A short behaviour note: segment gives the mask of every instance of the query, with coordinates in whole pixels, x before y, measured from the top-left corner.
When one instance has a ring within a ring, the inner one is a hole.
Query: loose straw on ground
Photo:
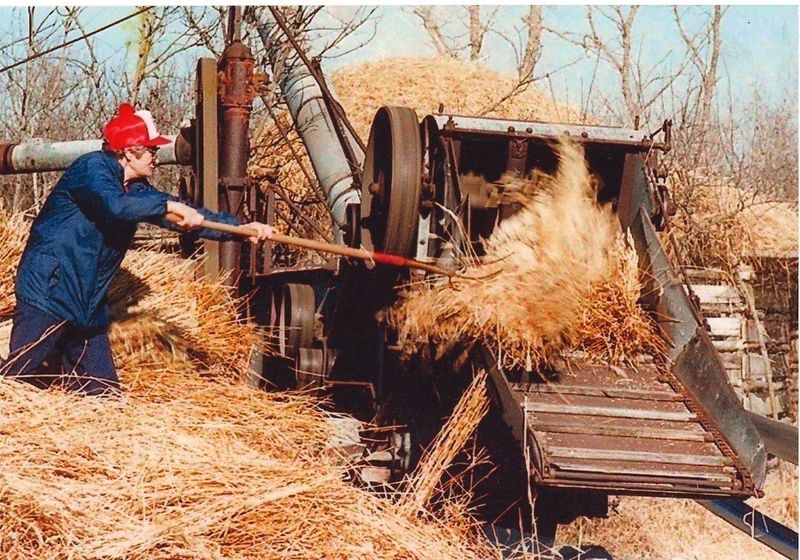
[[[646,558],[654,560],[668,560],[678,558],[690,558],[696,560],[716,560],[720,558],[740,558],[768,560],[778,560],[781,556],[728,524],[692,500],[669,498],[653,498],[623,496],[611,499],[614,504],[607,519],[594,519],[580,518],[569,525],[560,527],[557,536],[557,546],[569,545],[579,547],[595,544],[604,546],[615,558]],[[764,498],[747,500],[761,511],[797,531],[797,467],[786,464],[768,474]]]
[[[3,464],[0,522],[0,552],[5,559],[53,558],[123,558],[127,559],[224,558],[480,558],[478,542],[451,540],[433,523],[401,515],[393,504],[344,483],[341,459],[325,452],[329,432],[322,412],[309,399],[288,395],[265,395],[242,386],[207,380],[189,380],[184,390],[169,400],[150,402],[148,390],[137,390],[122,400],[85,399],[56,391],[42,392],[14,382],[0,381],[0,454]],[[191,375],[176,363],[173,375]]]
[[[240,305],[220,283],[195,279],[197,263],[154,251],[130,251],[110,296],[114,321],[110,337],[125,393],[118,399],[86,398],[56,390],[42,391],[21,383],[0,379],[0,556],[7,560],[100,558],[130,560],[320,558],[362,559],[385,558],[490,558],[497,554],[464,525],[405,515],[393,502],[347,484],[348,461],[332,444],[334,417],[309,396],[258,391],[236,381],[248,365],[249,351],[259,334],[253,325],[239,320],[235,311]],[[9,274],[0,285],[0,294],[14,296]],[[28,229],[21,219],[10,227]]]

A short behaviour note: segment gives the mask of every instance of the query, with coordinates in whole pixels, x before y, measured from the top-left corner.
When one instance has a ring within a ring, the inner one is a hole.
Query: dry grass
[[[363,558],[488,558],[496,554],[477,538],[468,519],[449,524],[428,515],[410,515],[392,502],[347,484],[348,464],[330,444],[334,430],[316,399],[296,394],[267,394],[237,382],[247,365],[250,347],[258,334],[252,326],[235,319],[238,305],[221,285],[195,279],[195,262],[147,250],[130,252],[111,293],[113,314],[112,343],[125,392],[120,399],[86,398],[56,390],[41,391],[23,384],[0,379],[0,557],[10,560],[51,559],[176,559]],[[14,294],[7,278],[0,287],[0,295]],[[13,220],[12,231],[28,227]]]
[[[344,467],[335,454],[325,450],[330,431],[314,401],[297,395],[269,395],[218,379],[200,379],[187,363],[174,362],[149,373],[139,370],[137,381],[122,377],[130,391],[123,400],[87,399],[55,391],[42,392],[17,383],[0,381],[0,454],[4,463],[0,509],[0,552],[4,558],[139,558],[143,559],[214,558],[475,558],[487,556],[467,534],[456,540],[433,522],[400,514],[394,504],[348,485],[343,479]],[[165,399],[159,385],[169,376],[174,393]]]
[[[23,214],[9,214],[0,207],[0,257],[0,320],[12,317],[16,302],[14,291],[14,285],[16,270],[27,239],[29,226],[26,222]]]
[[[678,242],[689,261],[700,266],[733,270],[740,264],[750,262],[758,265],[760,258],[769,257],[796,258],[798,251],[798,209],[796,203],[771,200],[760,193],[748,192],[738,188],[728,179],[711,176],[701,176],[696,173],[678,173],[673,177],[672,186],[673,196],[681,209],[674,219],[674,233]]]
[[[594,286],[590,297],[584,302],[579,319],[566,351],[573,354],[581,353],[593,361],[599,360],[613,364],[631,364],[644,354],[661,357],[665,350],[665,342],[658,334],[657,327],[637,302],[642,294],[639,277],[638,258],[631,238],[617,235],[611,250],[613,264],[609,276]]]
[[[12,319],[8,319],[0,322],[0,359],[9,355],[9,351],[10,339],[11,331],[13,324]]]
[[[580,519],[565,527],[559,529],[558,542],[562,545],[598,544],[604,546],[616,559],[669,559],[716,560],[720,558],[777,559],[782,557],[726,523],[692,500],[633,497],[620,497],[616,510],[606,519]],[[797,467],[782,466],[780,470],[770,472],[765,487],[766,496],[759,500],[750,500],[759,510],[797,530]]]
[[[242,302],[235,302],[221,282],[209,282],[194,276],[200,265],[198,261],[149,250],[137,250],[128,252],[121,272],[116,279],[109,294],[110,307],[113,323],[110,335],[115,352],[123,361],[136,359],[137,354],[150,355],[155,351],[165,352],[172,356],[190,357],[200,365],[228,366],[234,374],[242,374],[246,369],[251,350],[263,338],[255,327],[237,318],[237,310]]]
[[[332,75],[333,86],[351,121],[361,137],[366,141],[371,121],[377,109],[384,105],[406,106],[415,109],[420,118],[427,114],[435,114],[441,102],[446,113],[468,115],[475,115],[499,101],[513,88],[515,78],[491,70],[478,64],[446,58],[390,58],[339,70]],[[578,111],[554,101],[551,95],[531,87],[484,115],[488,117],[527,120],[578,122],[583,118]]]
[[[411,348],[428,338],[446,347],[462,340],[487,342],[505,366],[531,366],[552,360],[568,351],[582,351],[592,359],[615,363],[634,361],[641,352],[656,353],[661,346],[652,324],[636,304],[640,292],[635,255],[621,237],[618,224],[609,209],[598,207],[582,151],[572,144],[562,143],[556,147],[560,163],[555,177],[534,177],[535,185],[514,185],[517,192],[535,192],[530,196],[521,196],[523,208],[512,217],[503,221],[484,244],[486,253],[481,262],[467,267],[467,275],[485,278],[479,282],[454,280],[450,283],[407,290],[395,315],[401,343]]]

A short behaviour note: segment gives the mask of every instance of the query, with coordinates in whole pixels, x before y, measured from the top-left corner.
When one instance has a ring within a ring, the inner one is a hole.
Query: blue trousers
[[[68,390],[89,395],[101,395],[119,392],[119,383],[106,329],[84,329],[50,315],[26,303],[18,301],[13,320],[9,357],[0,367],[0,375],[27,382],[42,389],[59,384]]]

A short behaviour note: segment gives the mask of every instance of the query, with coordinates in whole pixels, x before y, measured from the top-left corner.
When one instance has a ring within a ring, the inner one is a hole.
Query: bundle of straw
[[[638,302],[642,294],[639,276],[638,258],[630,236],[617,235],[611,247],[612,266],[609,275],[593,287],[590,297],[585,301],[571,337],[563,352],[583,355],[592,360],[619,365],[624,364],[633,365],[642,355],[663,357],[666,348],[665,343],[653,321],[643,310]]]
[[[581,149],[563,141],[555,146],[560,163],[555,177],[538,176],[515,187],[523,207],[518,213],[502,222],[484,245],[486,253],[481,262],[467,266],[466,275],[485,279],[478,281],[457,279],[447,284],[407,290],[395,314],[401,343],[413,349],[421,340],[430,339],[446,347],[460,341],[482,341],[494,349],[501,362],[508,367],[523,366],[529,368],[550,361],[568,349],[583,349],[595,359],[617,363],[635,360],[638,353],[655,350],[658,340],[652,324],[636,304],[639,294],[635,253],[624,245],[617,222],[610,210],[597,205],[591,179]],[[614,329],[623,326],[625,339],[619,341]],[[521,193],[533,191],[532,197]]]
[[[109,304],[113,322],[110,334],[112,345],[124,362],[135,361],[138,357],[151,358],[154,351],[190,357],[199,363],[225,365],[239,375],[247,368],[250,352],[263,338],[253,324],[239,319],[236,315],[241,303],[234,300],[226,287],[220,282],[212,282],[195,277],[202,264],[195,259],[186,259],[152,250],[142,249],[129,252],[109,294]]]

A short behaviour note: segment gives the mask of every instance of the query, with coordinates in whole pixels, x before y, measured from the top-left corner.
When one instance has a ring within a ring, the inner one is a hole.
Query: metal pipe
[[[337,138],[336,129],[324,103],[323,95],[317,82],[303,64],[287,64],[281,73],[279,84],[294,122],[306,149],[319,182],[327,198],[327,204],[331,211],[334,222],[334,241],[338,244],[344,244],[342,228],[347,224],[346,211],[348,205],[360,203],[360,191],[353,188],[353,175],[343,150]],[[278,68],[282,59],[282,44],[271,40],[270,36],[278,26],[268,10],[263,10],[257,25],[259,35],[266,48],[269,61],[273,68]],[[359,166],[363,163],[364,155],[354,142],[350,142]]]
[[[54,142],[38,139],[15,144],[0,144],[0,175],[56,171],[63,171],[73,162],[81,156],[91,152],[100,150],[102,146],[102,140],[87,140]],[[184,137],[172,136],[166,136],[173,142],[160,148],[157,155],[161,165],[191,164],[191,150],[180,144],[185,142]]]
[[[219,116],[220,137],[219,152],[219,209],[244,220],[244,193],[248,186],[247,169],[250,146],[249,141],[249,121],[254,93],[254,60],[251,49],[239,40],[233,40],[225,48],[218,66],[220,111]],[[236,242],[223,242],[220,246],[220,273],[227,273],[225,282],[231,287],[237,284],[241,267],[241,244]],[[237,37],[238,15],[240,8],[233,7],[230,15],[231,37]]]
[[[798,560],[798,536],[797,532],[770,518],[759,512],[744,502],[732,500],[697,500],[698,503],[736,528],[752,536],[756,540],[789,559]]]
[[[318,58],[310,60],[296,41],[292,31],[276,6],[267,6],[270,12],[295,50],[297,54],[322,91],[324,101],[329,112],[337,114],[338,118],[333,120],[337,128],[337,135],[344,150],[352,166],[354,153],[350,144],[354,139],[362,152],[366,152],[366,147],[363,143],[350,123],[345,116],[343,107],[334,98],[325,81]],[[341,125],[345,126],[351,134],[345,135],[341,129]]]
[[[763,441],[767,452],[791,463],[797,466],[798,462],[798,428],[789,424],[771,419],[761,415],[748,411],[748,415],[750,418]]]

